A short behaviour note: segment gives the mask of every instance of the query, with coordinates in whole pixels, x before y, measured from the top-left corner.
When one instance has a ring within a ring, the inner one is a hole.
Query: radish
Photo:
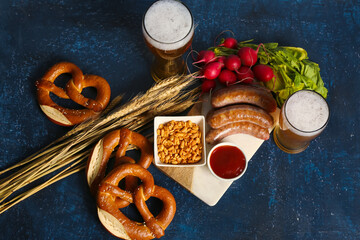
[[[201,51],[200,51],[198,56],[196,62],[192,63],[195,64],[202,63],[207,64],[213,61],[215,61],[216,57],[214,52],[209,50],[203,50]]]
[[[216,82],[214,80],[210,80],[206,79],[208,80],[204,80],[201,86],[202,93],[206,93],[209,92],[216,87]]]
[[[217,78],[218,77],[223,66],[224,65],[220,62],[212,62],[206,65],[205,65],[202,71],[203,72],[203,76],[198,77],[200,78],[204,78],[212,80]]]
[[[224,67],[226,58],[225,56],[221,56],[217,58],[216,61],[222,63]]]
[[[239,57],[235,55],[229,55],[225,60],[225,66],[228,70],[232,71],[236,71],[237,73],[237,71],[241,66],[241,61]]]
[[[242,65],[251,67],[252,66],[257,62],[257,55],[259,48],[259,47],[255,50],[249,47],[242,47],[244,48],[240,48],[238,52],[238,56],[240,57],[242,64]]]
[[[226,38],[223,43],[218,46],[222,46],[227,48],[236,49],[237,45],[237,40],[233,38]]]
[[[256,78],[261,81],[263,82],[267,82],[274,78],[274,74],[273,70],[270,66],[262,64],[255,65],[252,69]]]
[[[228,86],[235,83],[237,80],[236,74],[234,72],[227,69],[223,69],[220,73],[218,77],[220,83],[224,84],[224,85]]]
[[[254,80],[254,74],[252,70],[249,67],[245,66],[241,66],[238,70],[237,75],[237,79],[238,77],[239,82],[244,83],[252,83]]]

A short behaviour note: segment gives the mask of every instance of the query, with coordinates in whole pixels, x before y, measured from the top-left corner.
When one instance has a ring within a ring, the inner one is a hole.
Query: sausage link
[[[277,106],[276,102],[271,93],[271,92],[264,88],[259,86],[247,85],[234,85],[229,87],[220,89],[214,92],[211,102],[213,107],[217,108],[233,104],[246,103],[258,106],[268,112],[274,112]]]
[[[258,125],[248,122],[237,122],[239,123],[234,123],[228,124],[218,129],[211,129],[206,135],[206,142],[210,144],[214,144],[216,142],[220,141],[224,138],[231,135],[236,134],[242,133],[244,134],[248,134],[260,139],[264,140],[268,140],[269,138],[269,133],[268,129],[261,127]]]
[[[264,128],[270,128],[273,124],[273,119],[271,115],[262,109],[258,107],[245,104],[235,105],[225,107],[215,110],[211,110],[207,115],[207,122],[211,128],[216,129],[228,124],[238,122],[242,122],[247,121],[258,125]]]

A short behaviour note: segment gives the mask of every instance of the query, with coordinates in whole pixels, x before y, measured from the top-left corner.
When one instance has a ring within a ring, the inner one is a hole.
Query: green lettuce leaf
[[[324,83],[320,75],[320,70],[319,65],[309,60],[307,53],[304,49],[293,47],[277,47],[276,49],[270,50],[266,49],[270,56],[267,64],[271,65],[275,74],[275,80],[264,84],[264,85],[275,93],[279,108],[291,94],[297,91],[304,89],[314,90],[320,94],[325,98],[327,97],[327,90],[324,86]]]

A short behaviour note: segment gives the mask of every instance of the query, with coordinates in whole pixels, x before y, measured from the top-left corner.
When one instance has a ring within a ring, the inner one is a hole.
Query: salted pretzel
[[[101,111],[105,109],[110,99],[110,86],[104,78],[94,75],[83,75],[82,71],[75,64],[68,62],[61,62],[50,68],[40,80],[36,81],[37,93],[37,97],[40,107],[47,117],[53,122],[59,125],[68,126],[72,126],[99,115]],[[50,96],[50,92],[61,98],[69,99],[85,107],[85,109],[78,110],[61,107],[52,100]],[[72,77],[66,85],[65,90],[55,85],[54,82],[60,75],[68,72]],[[97,91],[97,95],[95,100],[85,97],[81,94],[82,90],[87,87],[94,87]]]
[[[174,198],[170,192],[163,188],[155,185],[153,177],[146,169],[151,163],[153,159],[153,153],[151,144],[145,137],[135,132],[123,128],[109,133],[95,145],[89,158],[86,171],[88,184],[93,194],[95,190],[98,207],[98,215],[101,222],[108,231],[119,238],[128,239],[148,239],[159,238],[164,235],[164,231],[173,219],[176,211],[176,203]],[[135,222],[127,218],[120,210],[133,202],[144,219],[144,223]],[[155,218],[148,209],[145,202],[151,197],[159,198],[163,203],[163,209]],[[137,146],[141,152],[140,160],[136,163],[132,158],[125,156],[126,150],[129,144]],[[115,168],[105,177],[106,168],[110,157],[116,146],[119,146],[115,158]],[[120,181],[125,178],[126,183],[125,190],[118,187]],[[139,187],[137,181],[138,177],[142,183]]]

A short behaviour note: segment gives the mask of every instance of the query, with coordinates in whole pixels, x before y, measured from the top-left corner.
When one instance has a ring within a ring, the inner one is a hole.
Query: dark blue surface
[[[277,42],[281,44],[302,47],[307,50],[311,60],[319,63],[322,77],[329,92],[328,101],[331,111],[330,123],[321,136],[315,140],[305,152],[297,155],[289,155],[280,151],[275,145],[272,139],[264,143],[251,161],[246,174],[231,186],[216,206],[211,208],[153,167],[150,168],[158,185],[165,187],[176,197],[178,210],[163,239],[360,239],[360,145],[359,136],[360,102],[359,97],[360,81],[359,76],[360,48],[360,1],[284,1],[203,1],[185,1],[193,13],[197,26],[193,43],[193,49],[200,50],[212,45],[217,35],[224,30],[232,30],[239,41],[253,38],[258,42]],[[0,1],[0,170],[10,166],[65,134],[70,129],[54,125],[43,115],[36,101],[34,83],[53,64],[64,60],[74,62],[86,73],[99,75],[107,79],[111,86],[113,97],[126,92],[127,99],[147,89],[153,84],[149,71],[152,56],[143,42],[141,31],[141,17],[152,1],[37,1],[24,0],[20,1]],[[0,215],[0,239],[115,239],[101,225],[96,214],[95,203],[88,190],[84,172],[79,172],[43,190]]]

